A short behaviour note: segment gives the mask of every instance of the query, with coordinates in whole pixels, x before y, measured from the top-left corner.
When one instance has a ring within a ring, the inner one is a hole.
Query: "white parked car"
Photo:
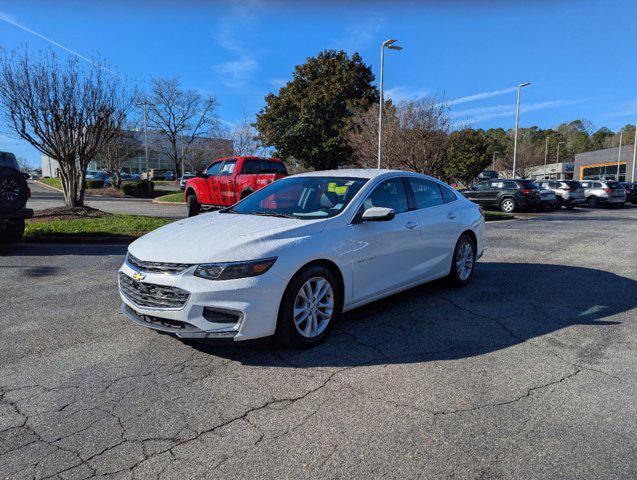
[[[336,170],[301,174],[279,180],[250,195],[232,207],[175,222],[147,234],[130,245],[126,259],[119,272],[119,289],[123,301],[122,312],[135,323],[184,338],[245,340],[274,335],[284,343],[303,347],[312,346],[325,337],[342,312],[435,279],[449,277],[454,284],[462,286],[471,280],[477,260],[483,253],[484,218],[479,207],[443,183],[431,177],[407,172],[383,170]]]

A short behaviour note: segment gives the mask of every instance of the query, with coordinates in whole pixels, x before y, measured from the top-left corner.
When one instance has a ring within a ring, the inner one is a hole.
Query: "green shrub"
[[[103,188],[104,186],[104,181],[102,180],[87,180],[86,182],[87,188],[92,189],[96,189]]]
[[[142,180],[138,181],[126,182],[122,183],[120,189],[125,195],[139,197],[149,196],[153,194],[154,188],[154,182],[146,180]]]

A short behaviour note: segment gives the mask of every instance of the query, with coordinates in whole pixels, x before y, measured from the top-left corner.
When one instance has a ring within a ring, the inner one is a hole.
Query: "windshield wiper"
[[[285,218],[296,218],[295,216],[288,214],[279,213],[273,212],[251,212],[250,214],[254,215],[263,216],[267,216]]]

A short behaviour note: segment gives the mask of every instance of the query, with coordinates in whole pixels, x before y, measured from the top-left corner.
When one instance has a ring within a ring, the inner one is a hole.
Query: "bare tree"
[[[265,149],[259,140],[258,132],[249,120],[246,114],[244,114],[242,121],[235,126],[231,133],[230,137],[233,142],[233,154],[240,156],[256,156],[265,154]]]
[[[70,207],[83,206],[86,185],[85,176],[88,164],[113,136],[121,124],[131,100],[122,81],[99,63],[80,63],[74,56],[62,61],[49,49],[34,56],[27,52],[0,55],[0,110],[6,123],[22,138],[44,154],[56,160],[59,165],[66,205]]]
[[[212,138],[218,127],[218,122],[215,112],[217,101],[213,96],[205,97],[195,90],[191,89],[183,89],[178,79],[155,78],[152,82],[151,93],[144,99],[147,106],[148,124],[150,128],[160,134],[156,147],[172,160],[176,173],[180,173],[182,161],[195,141],[201,138]]]
[[[27,159],[24,157],[17,157],[16,159],[21,172],[26,173],[30,172],[30,166]]]
[[[96,158],[97,162],[100,167],[105,168],[110,174],[113,187],[119,188],[121,184],[121,176],[123,167],[134,158],[142,154],[143,148],[142,143],[137,133],[133,130],[120,127],[112,138],[104,144]]]
[[[544,152],[542,148],[539,148],[526,138],[518,142],[516,162],[516,176],[522,178],[527,178],[530,174],[533,167],[543,164],[544,160]],[[498,156],[495,165],[495,169],[502,172],[507,172],[508,176],[512,175],[513,165],[512,157]]]
[[[191,172],[204,170],[215,158],[223,157],[233,155],[232,142],[225,139],[216,138],[210,139],[204,139],[202,138],[192,143],[185,155],[183,160],[186,170]]]
[[[420,99],[401,102],[395,105],[388,101],[384,109],[383,130],[383,150],[382,167],[387,168],[397,168],[414,171],[440,177],[444,175],[445,149],[450,127],[450,120],[447,106],[433,96]],[[359,166],[367,167],[376,166],[378,141],[378,104],[353,116],[349,140],[350,144],[354,150],[354,156]]]

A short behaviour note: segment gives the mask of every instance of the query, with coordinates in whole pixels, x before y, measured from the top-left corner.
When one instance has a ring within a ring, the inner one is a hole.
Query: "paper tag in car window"
[[[338,195],[343,195],[347,192],[348,186],[346,185],[342,186],[338,186],[336,182],[330,182],[328,185],[328,192],[332,192],[337,194]]]

